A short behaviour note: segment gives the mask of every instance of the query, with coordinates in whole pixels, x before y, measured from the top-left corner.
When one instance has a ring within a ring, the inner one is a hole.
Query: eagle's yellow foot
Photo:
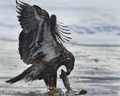
[[[53,89],[49,89],[50,91],[59,92],[61,91],[55,87],[51,88]]]

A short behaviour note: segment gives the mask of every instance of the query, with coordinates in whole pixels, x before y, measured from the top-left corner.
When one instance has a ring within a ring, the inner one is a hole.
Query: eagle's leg
[[[57,73],[56,71],[54,78],[54,83],[53,81],[55,88],[57,85]]]
[[[55,86],[48,90],[56,92],[60,92],[60,89],[57,89],[57,71],[56,74],[55,73],[53,84]]]

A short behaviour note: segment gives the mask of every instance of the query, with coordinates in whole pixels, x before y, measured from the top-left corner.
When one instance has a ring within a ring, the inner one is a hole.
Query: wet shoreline
[[[88,92],[87,95],[92,95],[93,96],[96,94],[104,96],[104,94],[109,94],[117,96],[120,92],[120,48],[118,45],[117,47],[115,46],[107,47],[109,46],[96,46],[83,46],[72,44],[65,44],[65,45],[69,51],[70,50],[75,56],[76,60],[74,69],[70,76],[68,77],[74,91],[79,91],[84,89]],[[14,84],[9,84],[5,83],[5,81],[17,75],[30,66],[24,64],[20,59],[19,54],[17,49],[18,47],[18,42],[14,41],[0,40],[0,86],[0,96],[2,93],[4,94],[8,92],[8,95],[11,91],[12,92],[16,94],[18,93],[21,94],[27,92],[26,94],[27,94],[32,91],[33,92],[34,92],[37,94],[47,92],[47,88],[44,83],[43,81],[36,81],[31,83],[25,83],[24,81],[20,81]],[[60,70],[62,69],[59,69],[58,72],[58,88],[60,88],[65,92],[66,90],[63,84],[61,79],[59,78]],[[65,69],[65,67],[62,67],[60,68]]]

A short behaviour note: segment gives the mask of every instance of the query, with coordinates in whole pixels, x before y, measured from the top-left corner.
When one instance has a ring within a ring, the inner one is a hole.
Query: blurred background
[[[70,27],[69,28],[72,34],[71,35],[72,39],[73,38],[71,41],[72,43],[92,45],[120,45],[120,0],[68,0],[70,1],[66,0],[21,0],[32,5],[34,4],[38,5],[43,9],[47,10],[50,15],[54,13],[57,17],[57,21],[62,22],[66,25]],[[0,0],[0,39],[11,40],[18,40],[18,36],[21,30],[22,30],[20,26],[16,16],[17,14],[15,10],[16,10],[16,5],[15,0]]]

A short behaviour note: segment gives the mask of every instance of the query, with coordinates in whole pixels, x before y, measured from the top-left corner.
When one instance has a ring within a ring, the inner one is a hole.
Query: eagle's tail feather
[[[19,75],[7,81],[6,82],[6,83],[10,83],[11,84],[23,79],[24,79],[24,77],[30,73],[30,68],[29,68],[23,72]]]

